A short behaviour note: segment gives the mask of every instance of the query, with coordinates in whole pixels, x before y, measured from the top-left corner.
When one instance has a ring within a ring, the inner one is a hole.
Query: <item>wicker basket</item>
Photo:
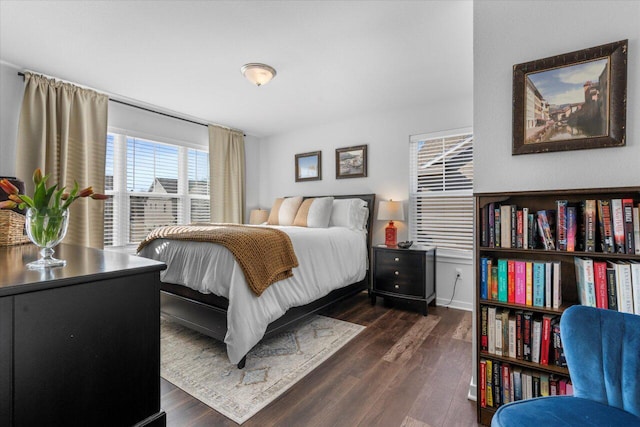
[[[30,242],[25,229],[25,216],[9,210],[0,210],[0,246],[9,246],[22,244]]]

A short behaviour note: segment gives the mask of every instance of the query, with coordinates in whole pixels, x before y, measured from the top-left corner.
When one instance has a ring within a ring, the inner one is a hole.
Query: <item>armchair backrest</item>
[[[576,305],[571,307],[564,312],[561,319],[561,336],[575,396],[592,400],[622,409],[640,417],[640,316],[608,310]]]

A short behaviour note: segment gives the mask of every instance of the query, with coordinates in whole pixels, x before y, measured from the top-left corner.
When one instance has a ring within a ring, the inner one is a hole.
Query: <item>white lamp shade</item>
[[[378,209],[377,220],[388,220],[392,221],[396,220],[403,221],[404,219],[404,213],[403,206],[402,202],[394,201],[388,200],[390,201],[380,201]]]
[[[256,85],[259,86],[263,85],[269,82],[276,74],[276,70],[272,67],[265,64],[257,63],[250,63],[242,66],[241,69],[242,74],[251,82]]]
[[[250,224],[254,225],[261,224],[267,221],[269,212],[266,210],[259,209],[255,209],[251,211],[250,216]]]

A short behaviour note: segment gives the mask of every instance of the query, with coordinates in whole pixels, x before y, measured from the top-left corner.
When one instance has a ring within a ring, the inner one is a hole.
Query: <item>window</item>
[[[209,161],[207,152],[183,146],[151,141],[110,132],[107,137],[105,193],[112,195],[105,205],[105,247],[128,247],[132,250],[155,227],[209,221]]]
[[[409,219],[411,234],[410,239],[419,244],[426,245],[435,245],[439,248],[473,250],[473,136],[471,128],[429,134],[412,136],[410,140],[410,212]]]

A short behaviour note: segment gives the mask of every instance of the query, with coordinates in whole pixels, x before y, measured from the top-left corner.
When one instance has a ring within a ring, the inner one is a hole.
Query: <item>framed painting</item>
[[[321,151],[316,151],[314,152],[295,154],[295,181],[298,182],[321,180],[322,178],[322,155]]]
[[[617,42],[513,66],[513,127],[512,155],[619,146],[625,146],[626,119],[627,56],[628,40]]]
[[[336,149],[336,179],[350,178],[367,177],[367,145],[361,145],[359,146],[348,147]]]

